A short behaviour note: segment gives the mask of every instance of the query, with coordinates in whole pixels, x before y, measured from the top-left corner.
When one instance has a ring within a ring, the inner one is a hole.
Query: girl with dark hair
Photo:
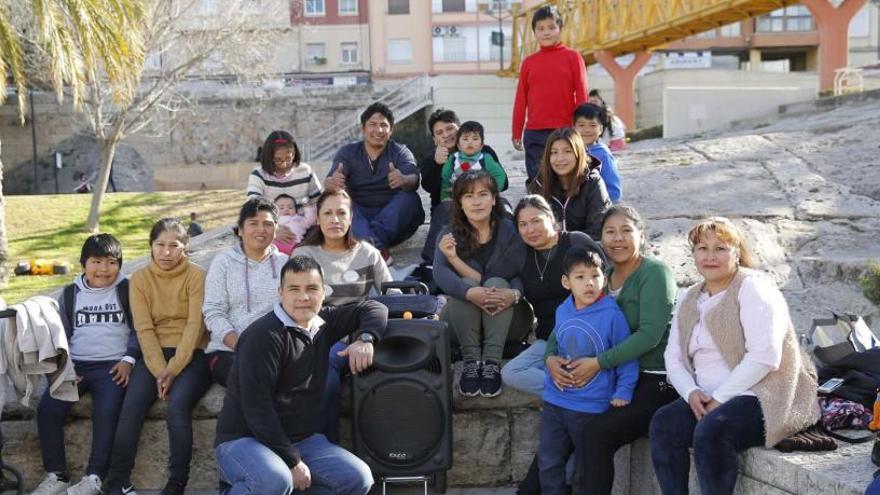
[[[459,389],[463,395],[493,397],[501,393],[500,364],[506,340],[521,341],[531,330],[532,315],[529,305],[521,300],[523,285],[516,272],[524,255],[524,247],[512,222],[504,217],[496,183],[486,172],[478,170],[465,172],[454,182],[451,227],[440,239],[434,255],[434,279],[438,286],[449,298],[441,316],[450,326],[460,342],[464,363]]]
[[[259,158],[260,166],[254,169],[250,174],[247,187],[247,197],[261,196],[273,201],[280,195],[284,194],[294,199],[296,214],[303,217],[302,223],[306,226],[314,225],[315,219],[314,201],[323,192],[323,188],[317,176],[308,164],[301,162],[301,152],[292,135],[285,131],[275,130],[268,135],[261,149]],[[278,228],[276,235],[279,240],[286,243],[302,241],[288,227]]]
[[[583,141],[576,130],[569,128],[556,130],[548,137],[539,176],[531,185],[531,192],[539,194],[544,197],[553,209],[555,217],[560,223],[564,231],[582,231],[592,238],[599,239],[602,215],[611,204],[604,182],[596,169],[587,165],[593,159],[586,153]]]
[[[280,268],[288,258],[273,245],[278,216],[275,205],[264,197],[252,197],[241,207],[235,231],[239,239],[238,243],[219,252],[212,261],[206,277],[203,309],[206,325],[211,338],[206,350],[209,365],[215,382],[225,386],[239,336],[252,322],[270,311],[277,298]]]
[[[116,430],[108,483],[110,495],[118,495],[132,492],[130,476],[134,465],[141,429],[150,408],[158,398],[167,402],[166,419],[169,436],[169,479],[161,493],[165,495],[182,495],[188,482],[193,441],[192,410],[211,385],[211,377],[203,350],[207,342],[202,312],[205,271],[187,259],[188,234],[181,220],[166,218],[157,222],[151,230],[149,239],[152,259],[149,265],[134,272],[130,282],[130,301],[134,325],[143,354],[143,360],[137,362],[132,372]]]

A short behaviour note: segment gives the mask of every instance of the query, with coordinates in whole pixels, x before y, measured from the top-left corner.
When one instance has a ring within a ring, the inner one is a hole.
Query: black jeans
[[[650,438],[652,462],[663,495],[687,495],[690,464],[689,447],[693,446],[693,454],[701,493],[716,495],[733,494],[738,474],[738,453],[751,447],[760,446],[765,443],[764,418],[758,399],[753,396],[738,396],[726,402],[698,422],[685,399],[680,399],[658,410],[650,424]]]
[[[618,449],[647,434],[652,417],[657,410],[678,398],[677,392],[666,380],[666,375],[653,374],[641,372],[630,404],[620,408],[613,407],[597,417],[585,427],[583,440],[585,447],[581,455],[579,467],[582,481],[579,491],[581,495],[611,494],[614,477],[614,456]]]
[[[227,387],[227,379],[233,363],[234,353],[227,351],[216,351],[206,355],[206,357],[211,374],[214,381],[224,387]]]
[[[192,451],[193,430],[192,425],[192,410],[211,385],[212,380],[205,355],[202,350],[196,350],[191,361],[173,381],[167,401],[166,421],[168,429],[169,443],[169,482],[186,484],[188,481]],[[124,486],[130,485],[130,477],[135,461],[141,430],[149,410],[158,398],[156,379],[141,359],[135,366],[133,370],[117,427],[109,476],[110,493],[116,493]],[[175,355],[175,348],[164,348],[163,352],[167,361]]]
[[[79,396],[89,393],[92,397],[92,441],[86,474],[93,474],[102,478],[106,476],[117,423],[126,389],[113,382],[110,371],[119,361],[102,361],[98,362],[74,362],[75,373],[82,379],[78,384]],[[45,472],[66,473],[66,460],[64,436],[64,423],[75,403],[51,398],[48,388],[40,400],[37,410],[37,420],[40,444]]]
[[[539,173],[544,151],[546,146],[546,142],[550,135],[555,129],[549,129],[533,130],[525,129],[523,136],[523,145],[526,157],[526,165],[528,181],[531,182]]]

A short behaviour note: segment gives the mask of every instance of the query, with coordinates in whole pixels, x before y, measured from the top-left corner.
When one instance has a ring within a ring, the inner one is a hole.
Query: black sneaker
[[[137,495],[137,493],[135,489],[132,485],[127,485],[129,486],[126,486],[121,489],[121,493],[124,495]]]
[[[459,388],[460,392],[463,396],[472,397],[479,395],[480,391],[481,376],[480,363],[474,360],[465,361],[459,384]]]
[[[499,395],[502,390],[502,381],[500,369],[500,365],[493,361],[486,361],[483,365],[481,373],[481,377],[479,387],[479,392],[482,397],[494,397]]]

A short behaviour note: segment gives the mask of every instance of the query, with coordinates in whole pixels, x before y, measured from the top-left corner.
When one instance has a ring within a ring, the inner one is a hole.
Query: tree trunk
[[[7,266],[8,256],[8,244],[5,223],[5,200],[2,191],[3,167],[2,160],[0,160],[0,288],[5,288],[8,282],[9,274]]]
[[[115,136],[107,140],[98,140],[100,152],[100,166],[93,192],[92,200],[90,210],[85,228],[86,232],[95,233],[99,232],[99,227],[100,209],[109,181],[113,159],[119,139]]]

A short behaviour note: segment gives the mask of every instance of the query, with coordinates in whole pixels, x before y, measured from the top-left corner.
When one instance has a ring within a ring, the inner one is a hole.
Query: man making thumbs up
[[[419,185],[419,172],[412,154],[406,146],[391,140],[394,122],[393,114],[386,105],[376,102],[369,106],[360,116],[363,140],[345,145],[338,150],[324,186],[329,192],[345,188],[352,198],[354,213],[352,228],[356,237],[369,241],[388,259],[388,249],[410,238],[424,221],[425,215],[419,195],[416,191]]]

